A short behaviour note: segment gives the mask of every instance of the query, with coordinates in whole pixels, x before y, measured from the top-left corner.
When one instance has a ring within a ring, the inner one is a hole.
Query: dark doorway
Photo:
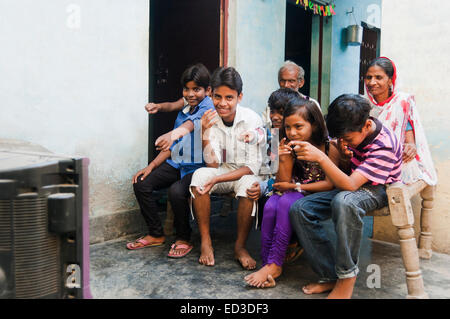
[[[197,0],[193,1],[179,0],[151,0],[150,4],[149,89],[149,101],[156,103],[176,101],[182,97],[182,88],[180,82],[180,77],[187,66],[200,62],[204,64],[211,72],[219,66],[220,62],[220,0]],[[154,144],[157,137],[173,129],[174,122],[177,116],[177,111],[168,113],[159,113],[149,116],[149,162],[157,155]]]
[[[359,89],[359,94],[364,94],[364,77],[370,63],[374,59],[379,55],[379,34],[380,30],[376,28],[370,27],[364,24],[363,25],[363,37],[360,49],[360,66]]]
[[[305,72],[305,85],[299,90],[304,94],[310,96],[310,81],[311,59],[311,37],[312,15],[311,10],[305,10],[301,5],[296,5],[294,0],[288,0],[286,6],[286,21],[285,44],[285,60],[291,60],[304,68]]]

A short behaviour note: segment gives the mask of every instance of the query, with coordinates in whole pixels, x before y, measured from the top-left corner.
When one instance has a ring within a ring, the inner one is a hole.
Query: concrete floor
[[[233,258],[233,248],[236,228],[235,211],[226,216],[212,215],[211,230],[215,252],[216,265],[212,268],[198,264],[200,238],[195,223],[192,223],[194,248],[188,256],[180,259],[167,258],[166,255],[174,237],[168,237],[165,246],[146,248],[134,251],[127,250],[125,244],[136,237],[124,238],[91,246],[91,262],[90,285],[93,298],[128,298],[139,299],[146,298],[185,299],[228,299],[232,298],[243,299],[307,299],[324,298],[326,294],[308,296],[302,293],[300,288],[309,282],[317,280],[316,276],[308,265],[303,255],[295,263],[285,266],[283,275],[278,279],[276,287],[267,289],[249,288],[242,279],[250,272],[243,269]],[[371,235],[370,219],[367,217],[359,264],[360,272],[353,295],[353,299],[404,299],[407,293],[404,270],[399,245],[373,241],[367,237]],[[431,260],[421,260],[421,267],[426,291],[431,299],[450,298],[450,256],[435,253]],[[248,250],[260,267],[259,250],[260,246],[259,239],[260,231],[253,228],[248,239]],[[371,264],[379,265],[381,277],[380,288],[369,288],[367,284],[374,272],[369,268]],[[331,231],[331,223],[326,228]]]

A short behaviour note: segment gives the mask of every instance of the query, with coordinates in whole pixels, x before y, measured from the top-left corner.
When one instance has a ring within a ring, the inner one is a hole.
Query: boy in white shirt
[[[247,190],[255,182],[261,180],[258,176],[262,161],[262,149],[266,148],[264,143],[245,143],[240,137],[243,133],[263,126],[260,116],[252,110],[238,105],[242,98],[242,81],[238,72],[233,67],[216,69],[212,77],[211,86],[213,90],[212,97],[215,111],[208,110],[202,118],[203,139],[202,144],[206,166],[195,171],[190,185],[193,198],[193,203],[201,237],[201,254],[198,262],[204,265],[211,266],[215,265],[214,254],[210,233],[210,194],[234,192],[239,200],[237,215],[237,237],[234,249],[235,257],[241,264],[244,269],[256,269],[256,262],[249,254],[245,247],[247,239],[253,220],[252,216],[256,210],[256,203],[247,197]]]

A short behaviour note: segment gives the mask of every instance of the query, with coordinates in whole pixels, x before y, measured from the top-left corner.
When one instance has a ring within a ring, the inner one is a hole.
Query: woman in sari
[[[397,73],[395,65],[390,59],[383,57],[374,59],[370,64],[364,78],[366,96],[370,101],[372,105],[371,115],[381,121],[384,125],[392,130],[398,139],[403,145],[403,157],[402,180],[404,184],[411,184],[419,180],[423,180],[429,185],[436,185],[437,181],[437,175],[435,170],[426,138],[415,102],[414,96],[408,93],[398,91],[396,87],[397,77]]]

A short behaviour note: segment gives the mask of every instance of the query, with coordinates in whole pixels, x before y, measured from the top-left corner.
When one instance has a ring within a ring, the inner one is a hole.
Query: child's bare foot
[[[239,261],[243,268],[247,270],[252,270],[256,268],[256,261],[251,257],[246,249],[242,247],[239,247],[235,248],[235,259]]]
[[[269,264],[271,265],[266,265],[256,272],[252,273],[244,278],[248,285],[259,288],[271,287],[275,286],[275,282],[273,278],[277,278],[281,275],[282,269],[281,267],[275,264]],[[268,279],[270,276],[271,280]]]
[[[269,276],[269,271],[267,266],[264,266],[264,267],[257,271],[252,273],[244,278],[248,285],[259,288],[263,286],[263,285],[267,280],[268,274]]]
[[[205,243],[202,243],[201,248],[201,254],[199,259],[199,263],[208,266],[214,266],[215,262],[214,257],[214,251],[211,243],[209,242]]]
[[[319,283],[312,283],[302,287],[302,291],[306,294],[310,295],[313,294],[318,294],[326,292],[331,290],[335,287],[336,283],[334,280],[333,282]]]
[[[335,286],[329,295],[328,295],[327,299],[351,299],[353,291],[357,276],[354,277],[343,279],[338,279]]]

